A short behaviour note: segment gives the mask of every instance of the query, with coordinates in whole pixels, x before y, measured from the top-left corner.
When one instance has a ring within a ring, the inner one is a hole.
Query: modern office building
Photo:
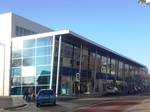
[[[23,18],[11,13],[0,15],[0,23],[2,18],[6,18],[4,20],[10,22],[2,22],[4,26],[9,23],[6,28],[4,28],[3,36],[1,36],[1,30],[0,33],[1,39],[7,41],[1,41],[1,48],[3,52],[3,56],[0,60],[5,63],[1,63],[0,68],[1,76],[0,80],[4,83],[0,87],[0,95],[23,95],[25,88],[33,88],[34,91],[37,92],[41,89],[48,88],[53,89],[57,95],[73,95],[80,94],[101,95],[105,94],[107,86],[116,86],[122,91],[126,88],[130,88],[131,91],[133,87],[139,86],[137,87],[143,87],[142,75],[147,74],[147,67],[135,61],[113,51],[88,39],[69,30],[54,31],[31,21]],[[9,41],[5,40],[8,39]]]
[[[10,95],[10,68],[11,62],[10,64],[11,52],[11,40],[14,36],[15,37],[23,35],[27,35],[46,32],[52,31],[52,30],[39,24],[32,21],[16,15],[10,12],[8,13],[0,14],[0,48],[1,53],[0,58],[0,83],[1,81],[0,88],[0,96],[6,96]]]

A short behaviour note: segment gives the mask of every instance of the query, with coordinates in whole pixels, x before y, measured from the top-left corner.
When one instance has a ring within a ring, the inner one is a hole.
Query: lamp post
[[[5,44],[1,43],[0,44],[2,47],[3,45],[3,97],[4,95],[4,87],[5,75]]]

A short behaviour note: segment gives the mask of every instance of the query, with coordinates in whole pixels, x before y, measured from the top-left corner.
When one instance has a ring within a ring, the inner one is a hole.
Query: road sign
[[[76,81],[80,81],[80,73],[76,73]]]

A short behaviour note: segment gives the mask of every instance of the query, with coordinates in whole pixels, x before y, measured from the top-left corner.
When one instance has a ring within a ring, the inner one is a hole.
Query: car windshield
[[[44,91],[40,91],[39,95],[53,95],[53,91],[49,90],[42,90]]]

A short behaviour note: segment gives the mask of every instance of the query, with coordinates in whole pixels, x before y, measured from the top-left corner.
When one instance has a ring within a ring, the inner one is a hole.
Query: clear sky
[[[70,29],[75,32],[84,36],[115,51],[141,63],[145,65],[150,69],[150,51],[149,53],[150,47],[150,6],[140,6],[137,2],[137,0],[0,0],[0,13],[10,11],[30,19],[53,29],[57,30],[64,29]]]

